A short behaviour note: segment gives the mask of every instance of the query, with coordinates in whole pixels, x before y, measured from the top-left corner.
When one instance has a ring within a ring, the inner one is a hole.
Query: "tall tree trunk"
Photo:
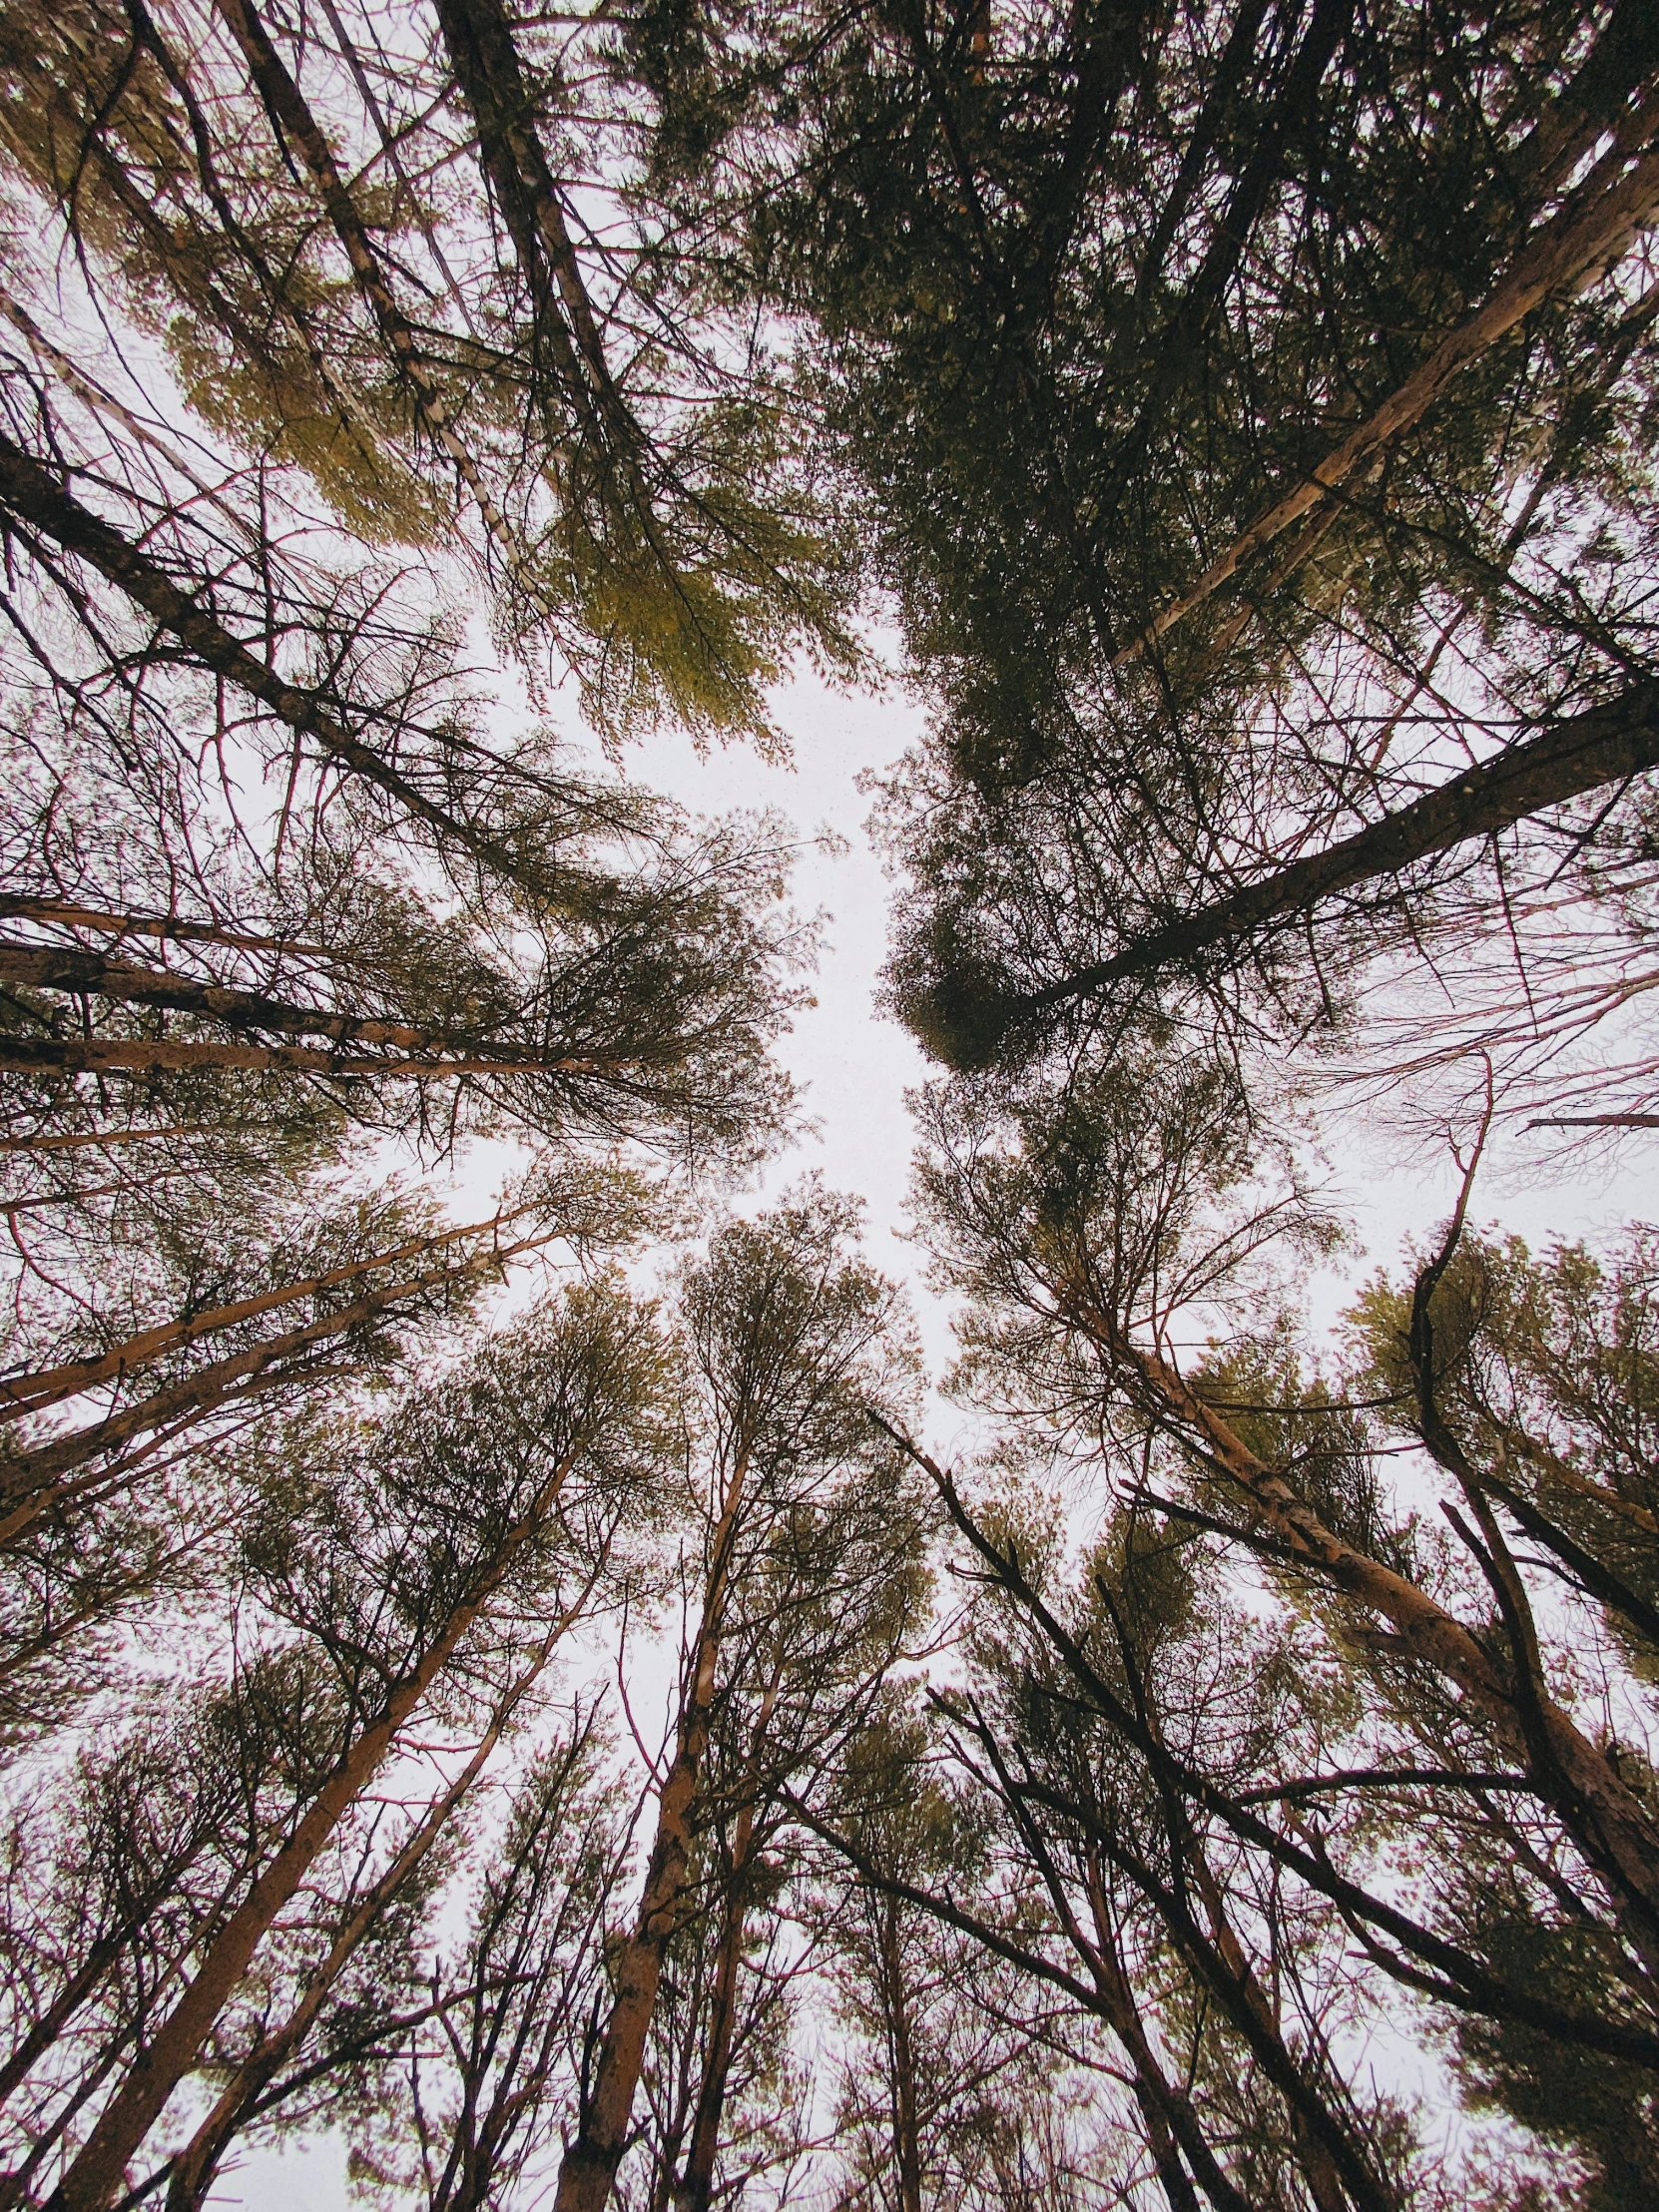
[[[768,1682],[757,1723],[749,1763],[749,1788],[735,1824],[731,1864],[726,1887],[707,2051],[686,2167],[676,2197],[678,2212],[709,2212],[737,2020],[737,2000],[747,1915],[760,1765],[767,1731],[775,1709],[781,1681],[781,1667]]]
[[[17,1419],[112,1380],[122,1379],[166,1354],[260,1316],[468,1238],[490,1235],[533,1208],[520,1206],[487,1220],[412,1239],[357,1262],[343,1264],[308,1279],[193,1315],[188,1320],[161,1325],[122,1341],[100,1356],[0,1380],[0,1422]]]
[[[548,1064],[544,1052],[507,1041],[458,1036],[445,1030],[347,1014],[327,1008],[306,1006],[186,976],[80,947],[30,945],[0,938],[0,981],[78,994],[92,994],[122,1002],[201,1016],[233,1027],[325,1036],[335,1041],[391,1046],[412,1053],[442,1052],[462,1057],[478,1051],[533,1067]]]
[[[1580,288],[1598,277],[1622,256],[1659,207],[1659,154],[1648,153],[1626,175],[1630,135],[1643,144],[1654,126],[1651,111],[1645,107],[1626,123],[1620,140],[1592,172],[1574,205],[1549,224],[1523,252],[1480,309],[1445,336],[1421,365],[1299,484],[1240,534],[1188,590],[1160,612],[1146,630],[1114,657],[1118,667],[1139,656],[1231,579],[1246,562],[1418,422],[1461,368],[1477,358],[1551,296]]]
[[[60,1477],[109,1450],[180,1417],[206,1414],[248,1380],[262,1376],[287,1359],[346,1333],[408,1297],[449,1282],[460,1282],[485,1269],[501,1267],[520,1253],[549,1241],[536,1237],[476,1258],[459,1267],[426,1270],[366,1295],[347,1308],[254,1346],[187,1376],[99,1422],[17,1456],[6,1469],[1,1497],[16,1501],[0,1520],[0,1546],[13,1540],[66,1492]]]
[[[0,1068],[29,1073],[105,1073],[148,1074],[201,1069],[308,1074],[329,1078],[374,1077],[397,1080],[444,1081],[487,1075],[598,1074],[638,1063],[616,1057],[533,1060],[507,1052],[484,1050],[447,1058],[364,1055],[305,1046],[183,1040],[175,1038],[127,1039],[29,1037],[11,1031],[0,1038]]]
[[[1034,1011],[1093,994],[1116,980],[1141,975],[1239,941],[1284,919],[1304,914],[1323,900],[1382,875],[1398,872],[1477,837],[1494,834],[1545,809],[1659,766],[1659,683],[1647,683],[1602,706],[1548,727],[1328,848],[1126,943],[1110,957],[1016,999],[1011,1011]]]
[[[71,496],[49,470],[0,431],[0,506],[26,534],[38,533],[98,570],[180,641],[193,660],[256,700],[294,734],[310,738],[322,752],[395,799],[407,813],[511,881],[522,871],[511,853],[430,800],[369,747],[350,735],[335,708],[314,692],[290,682],[237,639],[200,600],[179,588],[150,554]]]
[[[1642,1802],[1546,1690],[1536,1699],[1543,1758],[1522,1721],[1511,1676],[1457,1619],[1413,1583],[1329,1530],[1286,1478],[1255,1455],[1215,1408],[1205,1403],[1161,1357],[1128,1344],[1086,1300],[1073,1300],[1074,1310],[1092,1335],[1135,1375],[1152,1402],[1200,1437],[1213,1461],[1233,1480],[1254,1516],[1291,1552],[1307,1559],[1348,1595],[1385,1620],[1412,1656],[1452,1681],[1483,1714],[1601,1876],[1629,1936],[1651,1971],[1659,1966],[1659,1832]]]
[[[879,1984],[888,2042],[893,2157],[898,2196],[898,2212],[921,2212],[921,2166],[915,2062],[909,1998],[903,1967],[898,1901],[890,1896],[870,1900],[880,1913],[877,1939]]]
[[[198,1971],[153,2039],[137,2059],[45,2206],[45,2212],[103,2212],[122,2186],[125,2170],[178,2085],[192,2067],[266,1932],[291,1899],[339,1823],[377,1772],[395,1736],[417,1707],[522,1551],[545,1523],[576,1455],[573,1449],[553,1469],[527,1514],[505,1534],[493,1558],[452,1610],[425,1653],[387,1698],[379,1714],[350,1743],[285,1844],[256,1881],[242,1906],[209,1944]]]
[[[308,2034],[338,1978],[383,1912],[412,1877],[483,1770],[513,1714],[546,1667],[577,1611],[572,1607],[555,1624],[528,1667],[513,1684],[492,1715],[489,1726],[463,1770],[429,1808],[390,1865],[349,1916],[286,2018],[264,2035],[234,2073],[182,2152],[172,2162],[165,2212],[198,2212],[209,2194],[227,2149],[253,2117],[259,2098]]]
[[[707,1748],[731,1563],[748,1469],[747,1455],[738,1451],[712,1545],[711,1566],[673,1760],[660,1792],[657,1829],[633,1935],[622,1945],[616,1968],[616,1992],[576,2135],[561,2163],[553,2212],[603,2212],[627,2143],[634,2100],[667,1949],[683,1911],[693,1843],[692,1818]]]

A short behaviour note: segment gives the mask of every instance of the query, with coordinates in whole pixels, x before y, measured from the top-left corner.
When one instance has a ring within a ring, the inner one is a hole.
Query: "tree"
[[[736,1661],[764,1667],[779,1620],[769,1570],[788,1561],[792,1533],[878,1485],[881,1459],[864,1404],[904,1385],[905,1363],[895,1291],[846,1249],[856,1224],[854,1208],[810,1186],[771,1215],[718,1230],[705,1263],[687,1269],[681,1291],[688,1402],[688,1464],[702,1555],[687,1562],[696,1608],[683,1659],[674,1748],[658,1783],[655,1832],[633,1929],[618,1944],[611,1965],[612,1997],[557,2186],[560,2212],[604,2206],[629,2140],[630,2120],[668,1948],[692,1904],[692,1869],[709,1816],[709,1749]],[[748,1649],[753,1607],[759,1616],[758,1651]]]
[[[319,1462],[284,1497],[279,1486],[253,1544],[253,1561],[273,1626],[286,1627],[299,1696],[289,1724],[298,1727],[304,1780],[222,1924],[206,1940],[168,2009],[144,2040],[48,2199],[63,2206],[108,2204],[120,2190],[122,2174],[179,2082],[197,2065],[205,2041],[266,1934],[375,1774],[411,1713],[455,1675],[462,1684],[526,1602],[540,1612],[561,1581],[592,1593],[621,1523],[641,1512],[661,1355],[635,1309],[614,1289],[571,1295],[388,1422],[366,1452],[349,1428],[321,1436]]]
[[[711,10],[658,63],[690,197],[723,207],[750,284],[811,323],[822,406],[859,499],[936,726],[890,782],[886,829],[902,878],[890,1002],[933,1053],[964,1069],[1098,1052],[1160,1018],[1291,1044],[1351,1017],[1380,955],[1397,969],[1560,890],[1561,868],[1581,899],[1641,877],[1642,816],[1622,788],[1648,765],[1651,422],[1642,397],[1651,327],[1640,242],[1654,217],[1653,33],[1636,8],[1518,9],[1476,25],[1335,4],[1203,11],[1040,10],[1003,21],[976,8],[772,12],[757,55]],[[1522,957],[1564,1005],[1544,926],[1521,932]],[[1576,794],[1538,768],[1560,748],[1575,753]],[[1625,728],[1598,768],[1579,740]],[[1630,953],[1640,942],[1633,914],[1613,932]]]

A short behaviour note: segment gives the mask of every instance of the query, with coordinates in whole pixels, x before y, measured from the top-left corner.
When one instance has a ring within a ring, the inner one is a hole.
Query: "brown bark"
[[[481,1054],[498,1063],[530,1069],[567,1069],[573,1062],[551,1058],[537,1048],[507,1042],[466,1040],[441,1028],[412,1025],[299,1004],[200,980],[77,947],[35,946],[0,938],[0,980],[33,988],[95,995],[121,1002],[200,1016],[232,1027],[325,1036],[337,1042],[388,1046],[410,1053],[447,1053],[460,1058]]]
[[[200,1418],[252,1379],[263,1377],[273,1368],[379,1315],[402,1299],[451,1281],[461,1282],[484,1268],[498,1267],[546,1239],[530,1239],[451,1268],[422,1271],[364,1296],[349,1307],[256,1345],[183,1378],[103,1420],[19,1455],[4,1470],[2,1496],[15,1501],[0,1521],[0,1546],[12,1541],[39,1518],[62,1492],[61,1477],[96,1456],[183,1415]]]
[[[748,1884],[753,1855],[758,1773],[766,1733],[776,1705],[780,1679],[776,1672],[764,1695],[749,1766],[749,1791],[737,1817],[726,1887],[708,2042],[691,2143],[681,2184],[676,2192],[677,2212],[709,2212],[737,2019],[737,1999],[748,1906]]]
[[[506,1533],[493,1558],[452,1610],[432,1644],[389,1696],[380,1712],[349,1745],[286,1843],[253,1885],[246,1900],[211,1942],[196,1974],[149,2045],[143,2050],[51,2196],[44,2212],[102,2212],[121,2187],[126,2168],[179,2083],[194,2066],[213,2025],[245,1972],[264,1934],[291,1899],[336,1827],[376,1773],[395,1736],[419,1704],[522,1551],[544,1524],[576,1455],[572,1451],[553,1469],[527,1514]]]
[[[1648,1812],[1609,1762],[1546,1691],[1538,1700],[1537,1720],[1545,1756],[1541,1762],[1522,1720],[1514,1679],[1456,1618],[1405,1577],[1360,1551],[1328,1528],[1283,1475],[1258,1458],[1216,1410],[1204,1402],[1160,1356],[1128,1345],[1096,1315],[1088,1320],[1089,1333],[1130,1366],[1154,1403],[1201,1437],[1207,1453],[1239,1489],[1256,1519],[1293,1554],[1307,1559],[1348,1595],[1385,1620],[1410,1656],[1448,1678],[1479,1710],[1596,1866],[1641,1956],[1659,1956],[1659,1835]]]
[[[241,1072],[285,1072],[338,1078],[371,1077],[441,1081],[481,1075],[598,1074],[635,1063],[612,1059],[574,1058],[533,1062],[486,1051],[462,1057],[436,1058],[356,1054],[307,1046],[208,1042],[170,1038],[116,1040],[78,1037],[64,1039],[21,1036],[14,1032],[0,1036],[0,1068],[33,1073],[160,1073],[209,1068]]]
[[[292,76],[272,43],[251,0],[216,0],[219,11],[242,51],[279,141],[292,148],[311,175],[330,222],[350,264],[353,277],[413,398],[422,425],[452,463],[474,501],[487,530],[515,576],[539,599],[542,593],[468,446],[456,431],[447,402],[422,353],[321,129]]]
[[[523,276],[536,303],[538,325],[551,343],[571,397],[592,422],[595,404],[614,445],[627,453],[637,444],[637,430],[615,387],[550,165],[540,141],[507,16],[496,0],[438,0],[438,17],[456,80],[478,127],[480,159],[511,236]],[[550,295],[545,276],[550,269],[558,297]]]
[[[523,1206],[482,1221],[415,1238],[364,1259],[325,1270],[314,1277],[142,1332],[122,1342],[100,1357],[0,1380],[0,1422],[16,1419],[111,1380],[123,1378],[169,1352],[290,1304],[468,1238],[488,1235],[532,1209]]]
[[[237,639],[196,597],[180,589],[149,554],[71,496],[50,470],[0,432],[0,504],[14,519],[90,565],[123,590],[204,667],[253,698],[297,735],[308,737],[326,754],[392,797],[410,814],[511,880],[517,866],[512,855],[431,801],[369,748],[348,733],[336,710],[315,693],[290,682]]]
[[[1648,153],[1625,175],[1629,146],[1621,142],[1596,166],[1574,206],[1562,212],[1522,254],[1479,310],[1444,337],[1427,359],[1296,487],[1242,532],[1186,593],[1162,610],[1147,629],[1114,657],[1114,667],[1138,657],[1232,578],[1245,563],[1422,418],[1454,376],[1553,295],[1584,287],[1616,263],[1659,208],[1659,154]],[[1653,119],[1644,111],[1639,128],[1650,132]]]
[[[175,915],[157,915],[89,908],[69,900],[18,894],[0,894],[0,919],[28,919],[69,927],[94,929],[119,936],[145,936],[168,940],[209,943],[234,949],[286,952],[303,957],[330,959],[340,956],[335,949],[326,946],[233,929],[217,922],[193,920]]]
[[[898,1902],[889,1896],[880,1899],[879,1965],[882,1999],[889,2044],[894,2157],[898,2187],[899,2212],[921,2212],[921,2165],[914,2055],[909,2005],[899,1936]]]
[[[229,2079],[213,2107],[171,2165],[165,2212],[198,2212],[213,2185],[226,2150],[249,2121],[262,2094],[310,2031],[333,1985],[378,1919],[418,1868],[485,1767],[512,1716],[546,1666],[574,1616],[568,1611],[546,1638],[532,1662],[497,1707],[486,1732],[459,1775],[430,1807],[387,1869],[350,1914],[286,2019],[267,2032]]]
[[[616,1967],[616,1991],[575,2140],[567,2147],[560,2170],[553,2212],[603,2212],[628,2142],[632,2109],[666,1952],[683,1911],[693,1842],[692,1817],[707,1749],[730,1568],[748,1469],[746,1455],[738,1453],[713,1540],[710,1571],[674,1758],[660,1791],[657,1829],[633,1935],[622,1945]]]
[[[179,1125],[170,1127],[130,1128],[106,1132],[0,1139],[0,1153],[42,1153],[118,1146],[130,1143],[164,1141],[213,1134],[210,1125]]]
[[[1146,974],[1240,938],[1378,876],[1394,873],[1479,836],[1494,834],[1545,809],[1659,766],[1659,685],[1650,682],[1616,700],[1547,728],[1326,849],[1130,942],[1109,958],[1020,998],[1018,1005],[1037,1009],[1089,994],[1120,978]]]

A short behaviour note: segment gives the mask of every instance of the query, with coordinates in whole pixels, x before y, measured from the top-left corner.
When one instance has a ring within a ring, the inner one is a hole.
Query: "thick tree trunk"
[[[603,2212],[628,2140],[633,2104],[667,1949],[683,1910],[693,1843],[692,1817],[707,1748],[730,1567],[748,1469],[746,1455],[738,1453],[712,1544],[710,1573],[675,1754],[659,1797],[658,1824],[634,1932],[622,1946],[615,1971],[616,1992],[577,2133],[561,2164],[553,2212]]]
[[[1600,1873],[1634,1944],[1650,1964],[1659,1957],[1659,1833],[1645,1808],[1608,1761],[1546,1692],[1537,1702],[1544,1757],[1540,1762],[1518,1711],[1514,1682],[1465,1627],[1417,1586],[1330,1531],[1284,1476],[1258,1458],[1216,1410],[1204,1402],[1160,1357],[1129,1346],[1094,1315],[1088,1330],[1120,1360],[1126,1358],[1154,1402],[1200,1435],[1209,1454],[1239,1488],[1255,1517],[1291,1551],[1311,1560],[1341,1589],[1385,1620],[1413,1656],[1449,1679],[1480,1710]]]
[[[212,2187],[226,2151],[252,2117],[259,2098],[309,2033],[333,1985],[379,1918],[420,1865],[483,1770],[513,1714],[545,1667],[574,1616],[568,1612],[546,1638],[530,1667],[513,1684],[464,1769],[426,1812],[394,1860],[350,1915],[287,2017],[265,2034],[228,2081],[215,2104],[172,2164],[165,2212],[198,2212]]]
[[[1385,874],[1395,873],[1479,836],[1494,834],[1549,807],[1659,766],[1659,684],[1649,683],[1608,704],[1551,726],[1325,850],[1131,941],[1110,957],[1018,999],[1014,1008],[1036,1010],[1095,993],[1116,980],[1146,974],[1239,941],[1290,916],[1301,915],[1325,899]]]
[[[309,172],[383,341],[413,397],[422,425],[451,462],[475,503],[486,528],[512,573],[537,599],[543,596],[512,530],[491,493],[474,456],[456,430],[446,398],[423,357],[412,328],[402,310],[321,128],[267,33],[251,0],[217,0],[218,9],[241,49],[278,140],[296,153]]]
[[[339,1823],[379,1768],[394,1738],[438,1677],[519,1554],[544,1524],[576,1455],[572,1451],[553,1470],[527,1514],[506,1533],[492,1561],[449,1615],[428,1650],[388,1697],[378,1716],[351,1742],[286,1843],[255,1883],[242,1906],[210,1943],[196,1974],[149,2045],[142,2051],[45,2206],[45,2212],[103,2212],[122,2186],[126,2168],[181,2080],[189,2072],[267,1930],[291,1899]]]
[[[736,1821],[716,1970],[708,2044],[689,2152],[676,2200],[678,2212],[710,2212],[716,2162],[736,2029],[738,1990],[748,1907],[748,1883],[753,1854],[759,1768],[780,1685],[780,1676],[775,1673],[764,1694],[749,1762],[750,1791]]]
[[[408,1053],[446,1053],[463,1059],[477,1053],[530,1068],[564,1065],[532,1047],[460,1037],[446,1031],[302,1005],[188,977],[77,947],[35,946],[0,938],[0,981],[41,989],[95,995],[125,1003],[191,1014],[239,1028],[325,1036],[339,1043],[362,1043],[392,1047]]]

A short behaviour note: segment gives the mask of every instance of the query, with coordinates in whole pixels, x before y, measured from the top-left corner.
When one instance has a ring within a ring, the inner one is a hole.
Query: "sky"
[[[768,765],[742,747],[700,758],[690,742],[670,732],[629,754],[625,773],[705,814],[766,805],[792,818],[808,840],[823,829],[834,835],[802,851],[795,893],[803,910],[825,909],[827,930],[813,1007],[803,1010],[781,1051],[815,1127],[732,1202],[747,1212],[807,1171],[865,1201],[869,1255],[910,1289],[930,1370],[936,1379],[950,1357],[949,1309],[926,1286],[924,1256],[906,1234],[905,1197],[913,1135],[904,1094],[925,1078],[926,1065],[909,1036],[878,1016],[873,1002],[884,952],[886,879],[864,829],[872,801],[860,780],[887,767],[922,730],[922,710],[895,684],[879,692],[837,693],[806,674],[778,695],[778,720],[795,747],[793,766]],[[1350,1117],[1331,1138],[1329,1197],[1353,1227],[1341,1259],[1307,1286],[1309,1322],[1316,1332],[1334,1322],[1358,1280],[1375,1266],[1396,1263],[1402,1243],[1442,1219],[1455,1193],[1457,1173],[1445,1150],[1411,1143],[1374,1118]],[[1555,1161],[1544,1176],[1530,1170],[1528,1141],[1518,1134],[1495,1139],[1472,1211],[1542,1247],[1557,1237],[1595,1239],[1631,1219],[1659,1220],[1659,1136],[1630,1144],[1612,1169],[1600,1163],[1568,1176]],[[248,2154],[222,2177],[211,2201],[226,2212],[343,2212],[348,2203],[343,2144],[332,2140]],[[969,1436],[964,1415],[935,1396],[928,1441],[945,1456]]]

